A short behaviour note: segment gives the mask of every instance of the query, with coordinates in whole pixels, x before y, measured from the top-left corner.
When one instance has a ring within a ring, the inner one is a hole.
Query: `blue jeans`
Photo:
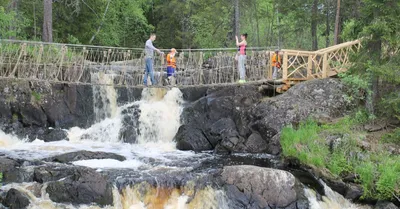
[[[278,70],[280,70],[278,68],[274,66],[273,69],[273,74],[272,79],[277,79]]]
[[[147,80],[149,75],[150,77],[152,86],[153,85],[157,84],[156,83],[156,82],[154,78],[153,61],[153,59],[151,58],[146,58],[145,61],[146,64],[145,69],[144,82],[143,80],[144,85],[147,85]]]

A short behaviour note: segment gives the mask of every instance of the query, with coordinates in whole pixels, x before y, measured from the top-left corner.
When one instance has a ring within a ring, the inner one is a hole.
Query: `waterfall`
[[[117,93],[113,85],[113,75],[109,74],[105,74],[101,72],[97,73],[91,73],[91,79],[93,83],[99,83],[104,85],[92,85],[93,95],[93,104],[95,116],[95,122],[99,122],[106,118],[112,118],[116,116],[118,110],[117,103]]]
[[[111,114],[113,117],[108,117],[86,129],[82,129],[76,127],[69,130],[69,140],[73,142],[86,141],[109,142],[111,143],[126,142],[121,136],[121,131],[125,131],[124,137],[136,137],[136,140],[130,140],[140,144],[154,145],[162,143],[167,144],[171,147],[173,139],[180,125],[181,104],[183,103],[182,94],[178,88],[173,88],[168,91],[163,88],[148,88],[143,90],[141,100],[116,108],[115,113]],[[112,105],[99,105],[97,109],[98,115],[102,116],[109,115],[114,111],[110,112]],[[108,101],[117,100],[112,96],[116,94],[112,93],[105,99]],[[99,89],[105,88],[107,89],[111,87],[100,87]],[[101,102],[96,98],[96,104]],[[110,89],[108,92],[112,92]]]
[[[321,183],[324,187],[325,192],[325,196],[322,196],[322,200],[317,200],[317,196],[315,191],[307,188],[304,189],[305,195],[308,198],[310,209],[371,209],[371,207],[369,206],[363,206],[351,203],[351,202],[336,192],[335,192],[323,182],[321,180]]]

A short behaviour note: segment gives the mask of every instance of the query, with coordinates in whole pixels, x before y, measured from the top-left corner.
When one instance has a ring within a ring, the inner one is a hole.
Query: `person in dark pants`
[[[177,52],[175,48],[172,48],[170,52],[167,56],[167,80],[169,85],[176,85],[175,76],[176,65],[176,61],[175,56]]]
[[[158,49],[153,46],[152,42],[156,40],[156,34],[151,34],[149,39],[146,41],[145,46],[145,71],[144,80],[143,82],[146,87],[147,85],[148,76],[150,76],[151,84],[152,85],[156,85],[156,82],[154,78],[153,62],[154,56],[154,51],[156,51],[160,54],[162,55],[165,54]]]

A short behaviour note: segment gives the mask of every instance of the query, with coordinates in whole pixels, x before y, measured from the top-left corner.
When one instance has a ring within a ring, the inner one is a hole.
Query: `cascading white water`
[[[106,118],[112,118],[116,116],[118,110],[117,101],[117,93],[114,87],[112,86],[113,82],[113,75],[101,73],[103,72],[98,73],[91,73],[91,79],[93,83],[99,83],[104,85],[92,85],[93,95],[93,104],[96,122],[99,122]]]
[[[180,114],[182,109],[181,104],[183,103],[182,94],[179,89],[175,88],[172,89],[165,94],[161,100],[157,100],[157,96],[160,90],[161,89],[149,88],[144,90],[143,94],[143,98],[140,103],[139,108],[141,111],[139,119],[139,130],[140,134],[138,138],[139,144],[154,143],[168,143],[172,141],[180,125]]]
[[[182,94],[176,87],[168,91],[164,89],[148,88],[143,91],[141,100],[120,107],[116,106],[116,90],[111,86],[101,86],[94,89],[94,94],[102,96],[94,98],[94,108],[98,122],[87,129],[73,128],[68,131],[69,141],[45,143],[39,140],[29,143],[24,142],[16,137],[0,132],[0,150],[17,158],[30,159],[39,159],[62,153],[80,150],[112,152],[123,156],[128,159],[122,162],[108,159],[98,160],[85,160],[73,162],[72,164],[100,169],[130,169],[139,172],[147,173],[159,169],[166,172],[173,171],[191,171],[193,164],[199,164],[208,156],[191,152],[182,152],[175,149],[173,138],[180,125],[181,104],[183,103]],[[140,188],[135,188],[134,185],[125,187],[121,192],[115,187],[113,191],[114,205],[103,207],[103,209],[188,209],[199,208],[222,209],[229,209],[229,201],[223,191],[207,187],[195,192],[193,188],[154,188],[150,187],[145,196],[141,195]],[[40,185],[41,194],[37,197],[33,194],[37,184],[30,183],[6,185],[3,189],[16,188],[28,196],[31,202],[29,209],[97,209],[101,207],[84,205],[78,206],[54,203],[50,200],[44,185]],[[326,197],[322,197],[323,201],[318,201],[314,191],[305,188],[305,193],[309,200],[311,209],[366,209],[367,207],[352,204],[326,186]],[[123,120],[125,115],[133,113],[125,110],[138,108],[139,116],[137,126],[138,133],[137,144],[130,144],[122,143],[120,136],[120,131],[124,126]],[[95,79],[103,79],[102,83],[111,81],[112,77],[98,75]],[[180,162],[186,162],[183,166]]]
[[[322,196],[322,200],[320,201],[317,199],[315,191],[307,188],[304,190],[305,194],[309,201],[309,203],[310,209],[371,209],[371,207],[369,206],[363,206],[351,203],[351,202],[336,192],[335,192],[323,182],[321,180],[321,183],[324,187],[325,192],[325,196]]]

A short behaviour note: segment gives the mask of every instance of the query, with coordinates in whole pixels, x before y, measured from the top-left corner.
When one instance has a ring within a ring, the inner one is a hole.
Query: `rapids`
[[[203,178],[225,164],[232,164],[239,163],[234,160],[225,163],[228,159],[205,152],[201,153],[176,150],[173,139],[180,125],[180,116],[184,103],[180,89],[174,88],[169,90],[152,88],[148,88],[143,91],[141,100],[117,107],[117,95],[113,87],[107,87],[94,87],[94,106],[97,122],[87,129],[83,129],[76,127],[67,130],[69,141],[62,141],[46,143],[39,139],[32,142],[26,141],[0,131],[0,153],[17,159],[38,160],[64,153],[82,150],[114,153],[125,157],[126,161],[119,161],[110,159],[94,160],[81,160],[72,162],[73,165],[89,167],[107,175],[115,182],[113,193],[114,205],[102,207],[108,209],[200,209],[204,208],[217,209],[229,209],[229,200],[224,191],[208,186],[196,191],[196,180]],[[63,204],[52,202],[46,192],[46,184],[42,185],[35,183],[5,184],[0,189],[5,191],[11,188],[16,188],[30,199],[29,209],[95,209],[102,208],[94,205],[77,205]],[[305,194],[309,202],[309,207],[313,209],[354,209],[367,207],[354,205],[333,191],[325,185],[326,196],[318,200],[314,191],[306,187]],[[137,109],[140,113],[137,130],[137,143],[124,143],[120,136],[120,132],[124,125],[123,121],[124,117],[136,117],[129,111],[124,111],[130,108]],[[181,176],[189,179],[188,183],[177,187],[172,179]],[[273,157],[265,155],[248,156],[252,158],[273,163]],[[243,160],[243,155],[232,155],[238,161]],[[147,181],[155,181],[156,186]],[[106,79],[99,76],[98,79]]]

